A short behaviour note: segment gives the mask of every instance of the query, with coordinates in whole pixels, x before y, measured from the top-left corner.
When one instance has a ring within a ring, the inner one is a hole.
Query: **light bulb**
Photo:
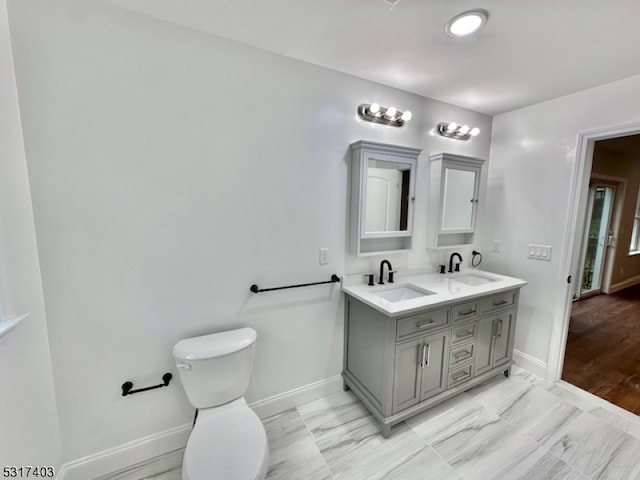
[[[454,132],[458,127],[457,123],[453,122],[452,122],[447,125],[446,130],[448,132]]]
[[[457,37],[469,35],[477,31],[488,20],[488,12],[482,9],[478,9],[465,12],[455,17],[449,21],[445,28],[446,32],[453,36],[457,36]]]
[[[412,117],[412,112],[408,111],[403,112],[400,118],[404,121],[409,121]]]
[[[392,106],[388,108],[385,113],[385,116],[389,118],[393,118],[396,114],[397,113],[397,109],[394,107]]]
[[[377,114],[380,110],[380,105],[376,103],[372,103],[368,108],[369,113],[373,114]]]
[[[480,129],[477,127],[473,127],[469,132],[470,135],[474,137],[478,135],[480,133]]]
[[[458,133],[461,135],[465,135],[469,132],[470,128],[468,125],[463,125],[458,129]]]

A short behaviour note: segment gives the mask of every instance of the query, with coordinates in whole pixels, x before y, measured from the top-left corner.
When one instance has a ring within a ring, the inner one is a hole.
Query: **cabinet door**
[[[499,315],[495,318],[496,327],[495,325],[494,353],[493,366],[498,366],[510,360],[511,356],[512,345],[511,344],[513,323],[513,312],[506,312]]]
[[[471,166],[461,166],[445,162],[442,189],[442,206],[440,232],[473,232],[475,225],[476,206],[478,201],[479,174],[481,169]]]
[[[422,358],[421,400],[424,400],[445,390],[448,361],[449,332],[443,332],[423,338]]]
[[[414,341],[397,344],[396,347],[394,369],[394,378],[393,401],[392,412],[396,413],[413,405],[417,404],[420,400],[420,394],[422,374],[423,337]]]
[[[489,317],[478,320],[478,323],[476,359],[476,374],[479,375],[491,369],[493,362],[493,339],[495,322],[495,317]]]

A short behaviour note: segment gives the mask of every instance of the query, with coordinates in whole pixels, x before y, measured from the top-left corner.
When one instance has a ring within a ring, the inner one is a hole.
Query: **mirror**
[[[367,164],[365,208],[364,217],[364,233],[387,232],[406,232],[408,228],[408,216],[409,212],[411,164],[386,161],[373,158],[369,158]]]
[[[476,173],[475,171],[456,168],[445,168],[443,191],[443,201],[441,222],[441,230],[461,230],[473,228],[473,214],[475,205]]]
[[[350,252],[354,255],[361,256],[410,250],[412,241],[414,195],[417,163],[421,149],[361,140],[350,144],[351,155],[350,186],[350,219],[349,238]]]
[[[465,156],[449,153],[438,153],[430,156],[429,195],[427,223],[427,248],[450,248],[473,244],[474,240],[481,179],[484,160],[479,158]]]

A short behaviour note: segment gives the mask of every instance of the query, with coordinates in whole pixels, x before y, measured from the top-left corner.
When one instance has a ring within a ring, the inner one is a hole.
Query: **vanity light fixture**
[[[375,123],[378,123],[390,126],[399,127],[403,126],[405,122],[409,121],[412,117],[412,113],[408,110],[403,112],[398,111],[395,107],[391,106],[386,108],[381,106],[377,103],[370,104],[362,104],[357,107],[357,113],[361,119]]]
[[[450,20],[445,26],[445,30],[450,36],[459,37],[470,35],[477,31],[487,22],[489,15],[486,9],[474,9],[461,13]]]
[[[444,122],[440,122],[437,126],[436,131],[442,136],[459,140],[468,140],[472,137],[476,136],[480,133],[480,129],[477,127],[472,128],[467,125],[459,125],[454,122],[448,123]]]

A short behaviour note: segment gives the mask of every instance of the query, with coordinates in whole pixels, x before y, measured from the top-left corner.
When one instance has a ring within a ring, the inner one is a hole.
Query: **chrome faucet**
[[[383,278],[384,268],[385,263],[388,267],[388,282],[390,283],[394,283],[393,273],[394,273],[392,270],[392,266],[389,260],[383,259],[380,264],[380,269],[379,284],[384,284]]]
[[[449,266],[448,271],[449,273],[458,272],[460,271],[460,264],[463,260],[460,254],[456,252],[455,252],[451,254],[449,262]],[[455,267],[454,271],[453,264],[453,258],[457,256],[458,260],[459,259],[460,263],[456,263]]]

